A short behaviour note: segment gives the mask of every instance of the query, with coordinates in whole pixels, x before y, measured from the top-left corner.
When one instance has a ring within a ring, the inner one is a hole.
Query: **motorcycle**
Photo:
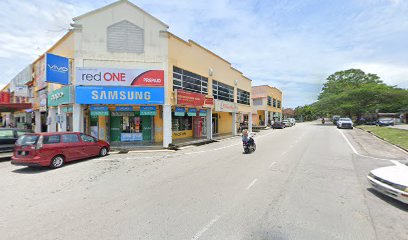
[[[323,117],[322,122],[322,124],[325,124],[325,119]]]
[[[256,144],[253,138],[253,136],[250,136],[248,141],[243,141],[243,143],[244,153],[247,154],[255,151],[256,149]]]

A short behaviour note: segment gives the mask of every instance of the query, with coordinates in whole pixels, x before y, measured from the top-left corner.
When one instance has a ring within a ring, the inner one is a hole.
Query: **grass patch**
[[[408,149],[408,131],[406,130],[390,128],[386,127],[370,126],[366,126],[362,125],[357,127],[360,128],[366,131],[369,131],[379,137],[389,142],[400,146],[406,149]]]

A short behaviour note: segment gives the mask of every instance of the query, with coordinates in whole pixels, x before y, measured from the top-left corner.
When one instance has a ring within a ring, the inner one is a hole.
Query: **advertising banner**
[[[56,106],[64,104],[68,104],[72,103],[72,97],[71,99],[72,94],[72,90],[71,92],[72,87],[68,86],[66,86],[59,89],[55,90],[48,94],[48,106]]]
[[[195,108],[190,108],[187,113],[187,116],[196,116],[197,114],[197,109]]]
[[[140,116],[156,116],[156,106],[141,106],[140,109]]]
[[[80,85],[107,86],[139,86],[160,87],[164,87],[164,71],[162,70],[131,69],[124,69],[102,68],[76,68],[76,85]]]
[[[32,81],[33,72],[32,71],[32,65],[29,65],[25,68],[14,77],[10,82],[10,92],[15,94],[14,95],[14,96],[23,97],[29,97],[28,86],[24,85],[27,83],[31,81]]]
[[[214,110],[218,112],[235,112],[237,111],[237,107],[235,103],[221,100],[215,100],[214,105],[215,106]]]
[[[178,105],[193,106],[202,107],[204,104],[205,99],[205,95],[199,93],[195,93],[178,89],[177,89],[176,93],[177,103]]]
[[[131,106],[117,106],[116,109],[116,111],[133,111],[133,107]]]
[[[83,104],[164,104],[164,88],[146,87],[122,87],[100,86],[76,86],[76,103]]]
[[[184,107],[176,107],[175,110],[174,115],[177,116],[185,116],[185,113],[186,111]]]
[[[143,134],[141,133],[121,133],[121,141],[123,142],[127,142],[142,141],[143,139]]]
[[[69,59],[65,57],[60,56],[48,53],[47,52],[45,62],[46,60],[45,82],[57,83],[66,85],[69,84],[69,75],[70,77],[69,70]]]
[[[46,87],[47,85],[47,83],[45,81],[45,60],[43,56],[40,60],[35,63],[34,68],[34,79],[37,92],[38,91]]]
[[[212,108],[214,107],[214,98],[210,97],[205,97],[205,101],[204,102],[203,107]]]
[[[107,106],[91,106],[90,109],[90,115],[93,116],[109,116],[109,110]]]
[[[206,115],[207,117],[207,110],[205,109],[200,109],[199,116],[205,117]]]
[[[0,103],[10,103],[10,93],[8,92],[0,92]]]
[[[38,91],[39,103],[39,108],[40,112],[46,112],[47,110],[47,93],[46,89],[45,89]]]

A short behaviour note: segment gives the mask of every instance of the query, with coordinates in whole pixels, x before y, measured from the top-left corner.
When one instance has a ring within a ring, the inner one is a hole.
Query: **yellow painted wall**
[[[263,105],[259,106],[254,106],[254,109],[259,110],[267,110],[270,112],[275,112],[282,113],[283,101],[283,96],[282,92],[278,89],[277,88],[266,85],[263,85],[259,86],[254,86],[253,89],[253,93],[254,91],[253,97],[260,97],[264,98],[263,103]],[[281,108],[277,108],[272,106],[268,106],[267,103],[267,96],[270,96],[275,99],[281,101]]]
[[[252,82],[239,71],[233,68],[229,62],[225,60],[191,40],[187,42],[170,33],[169,36],[169,56],[168,87],[168,100],[171,105],[175,105],[175,97],[173,91],[173,66],[175,66],[194,73],[208,78],[208,95],[212,97],[212,79],[234,87],[235,86],[234,81],[238,80],[234,96],[236,103],[237,88],[244,90],[251,93]],[[251,112],[251,107],[246,105],[238,104],[238,112]],[[213,71],[213,75],[209,76],[209,71],[210,67]]]
[[[218,112],[218,129],[220,134],[227,133],[232,133],[232,116],[230,113],[224,112]]]
[[[184,131],[173,131],[172,134],[172,139],[177,139],[193,137],[193,130],[186,130]]]
[[[162,142],[163,140],[163,120],[159,111],[160,108],[157,105],[156,116],[154,118],[154,136],[155,142]]]

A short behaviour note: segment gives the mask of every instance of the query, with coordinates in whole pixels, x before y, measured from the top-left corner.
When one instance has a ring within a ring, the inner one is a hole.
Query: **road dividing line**
[[[254,179],[249,185],[246,189],[247,190],[251,188],[258,180],[259,179]]]
[[[388,159],[380,158],[369,156],[363,155],[358,153],[355,148],[354,148],[350,142],[341,130],[337,129],[341,134],[348,144],[350,148],[351,148],[354,153],[355,154],[361,157],[369,158],[379,160],[385,161],[389,161],[394,164],[397,165],[403,165],[398,161],[404,161],[404,159],[399,160],[397,159]]]
[[[346,141],[352,150],[355,154],[359,155],[355,148],[354,148],[350,142],[347,138],[342,131],[338,130]]]
[[[272,162],[269,166],[269,168],[272,168],[276,163],[277,162]]]
[[[218,215],[214,218],[198,232],[196,234],[192,239],[192,240],[196,240],[200,238],[213,224],[219,220],[220,216]]]

